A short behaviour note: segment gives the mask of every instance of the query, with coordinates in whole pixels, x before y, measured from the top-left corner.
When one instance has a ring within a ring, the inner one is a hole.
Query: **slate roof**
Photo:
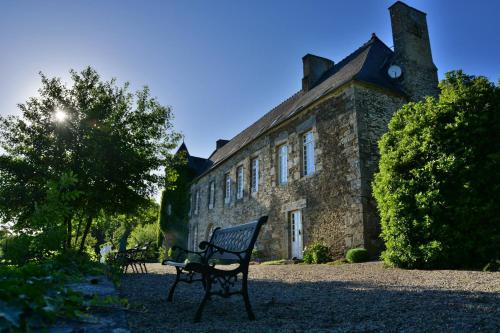
[[[202,174],[212,166],[212,161],[208,159],[203,158],[190,155],[188,150],[187,147],[184,142],[183,142],[179,148],[178,149],[176,154],[184,150],[187,154],[188,162],[188,166],[190,170],[192,170],[196,177]]]
[[[405,95],[401,88],[390,79],[386,73],[394,54],[392,50],[373,34],[371,39],[351,54],[335,65],[321,77],[316,86],[307,92],[299,91],[274,108],[247,128],[237,135],[222,147],[214,152],[209,158],[211,162],[210,170],[215,168],[239,150],[265,132],[281,123],[320,98],[352,80],[368,82],[396,92],[400,94]]]

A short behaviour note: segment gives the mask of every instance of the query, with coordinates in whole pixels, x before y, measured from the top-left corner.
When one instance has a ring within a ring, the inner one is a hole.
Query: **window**
[[[225,183],[224,202],[226,203],[230,203],[231,197],[231,178],[229,173],[228,172],[225,176]]]
[[[278,150],[278,157],[279,171],[278,169],[279,177],[279,184],[286,184],[288,180],[288,146],[286,145],[281,145]]]
[[[254,193],[258,192],[259,186],[259,160],[256,158],[251,160],[251,192]]]
[[[241,166],[240,165],[237,169],[237,190],[236,195],[237,199],[242,199],[243,197],[243,190],[244,180],[243,167]]]
[[[314,173],[315,169],[314,160],[314,140],[312,131],[308,131],[310,132],[305,133],[303,137],[303,174],[304,176],[308,176]]]
[[[209,184],[209,196],[208,200],[209,204],[208,208],[211,209],[214,207],[215,199],[215,181],[211,181]]]
[[[197,225],[193,227],[193,239],[192,237],[193,243],[193,250],[195,250],[195,252],[198,248],[198,227]]]
[[[197,215],[199,211],[200,195],[199,190],[196,190],[194,197],[194,214]]]

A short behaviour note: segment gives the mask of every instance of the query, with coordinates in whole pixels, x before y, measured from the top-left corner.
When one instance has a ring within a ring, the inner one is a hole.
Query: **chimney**
[[[216,150],[220,149],[221,148],[230,141],[228,140],[220,139],[216,141]]]
[[[389,7],[391,19],[394,49],[395,56],[392,64],[400,66],[402,70],[401,84],[403,88],[412,100],[416,101],[426,96],[437,96],[439,92],[438,87],[438,82],[437,69],[433,62],[426,18],[426,13],[411,7],[400,1],[398,1]]]
[[[310,90],[320,83],[320,79],[323,75],[326,72],[334,66],[334,62],[332,60],[310,54],[306,54],[302,59],[303,63],[303,69],[302,90],[306,92]]]

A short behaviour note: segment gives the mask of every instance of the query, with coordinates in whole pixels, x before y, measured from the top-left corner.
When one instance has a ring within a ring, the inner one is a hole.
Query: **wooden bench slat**
[[[180,262],[170,261],[166,261],[162,264],[176,267],[185,267],[186,265],[186,263]]]

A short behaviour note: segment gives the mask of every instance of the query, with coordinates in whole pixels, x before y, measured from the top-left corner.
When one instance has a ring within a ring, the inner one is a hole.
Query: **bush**
[[[256,261],[261,261],[264,257],[263,252],[254,248],[252,251],[252,253],[251,258]]]
[[[133,247],[136,245],[142,245],[150,243],[155,245],[157,241],[157,230],[158,226],[155,224],[146,224],[144,225],[139,225],[134,228],[131,233],[128,239],[128,247]]]
[[[180,262],[184,261],[186,258],[186,252],[183,251],[177,248],[175,249],[172,247],[168,249],[167,254],[168,259],[175,261]]]
[[[347,251],[346,258],[349,263],[360,263],[365,262],[369,260],[369,255],[367,250],[363,248],[355,248]]]
[[[305,263],[312,264],[317,264],[326,263],[330,261],[331,260],[328,247],[324,245],[319,243],[315,243],[305,248],[303,254],[303,260]]]
[[[410,103],[394,114],[389,124],[389,130],[382,138],[379,143],[381,157],[378,171],[373,182],[373,192],[380,212],[382,235],[386,248],[381,256],[388,265],[409,268],[483,268],[488,262],[500,258],[500,216],[497,211],[500,200],[500,127],[500,89],[484,77],[468,76],[459,71],[446,74],[446,78],[440,83],[441,93],[439,99],[429,98],[418,103]]]
[[[30,250],[31,244],[31,240],[29,236],[23,235],[17,236],[10,236],[3,241],[3,258],[11,264],[20,266],[26,264],[29,260],[33,258],[33,254]]]

